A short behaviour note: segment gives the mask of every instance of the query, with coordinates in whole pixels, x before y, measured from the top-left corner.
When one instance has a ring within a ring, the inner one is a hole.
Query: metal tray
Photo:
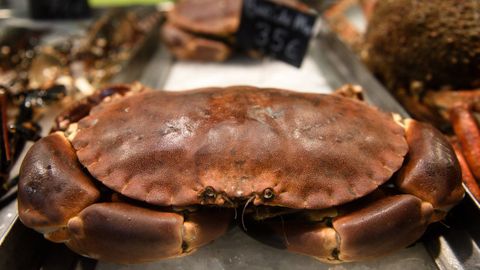
[[[480,268],[479,230],[480,220],[477,208],[467,198],[451,212],[443,224],[433,224],[419,243],[388,256],[377,260],[359,263],[351,263],[335,266],[323,264],[311,258],[274,249],[258,243],[236,229],[190,256],[148,264],[129,266],[104,263],[79,256],[70,251],[63,245],[54,244],[42,239],[40,235],[24,227],[17,219],[15,211],[11,229],[2,238],[0,253],[0,269],[177,269],[339,269],[473,269]],[[210,85],[212,81],[222,81],[219,85],[242,84],[254,84],[260,86],[274,86],[316,92],[329,92],[346,83],[360,84],[366,91],[366,100],[387,111],[396,112],[408,118],[407,113],[372,76],[358,60],[325,26],[312,42],[308,57],[299,71],[270,59],[256,60],[239,57],[222,64],[199,64],[184,62],[173,62],[163,47],[158,48],[149,62],[144,62],[145,70],[143,75],[137,79],[149,86],[159,89],[179,90]],[[192,74],[197,75],[197,80],[192,80]],[[257,77],[262,73],[265,78]],[[11,208],[16,209],[15,202]]]

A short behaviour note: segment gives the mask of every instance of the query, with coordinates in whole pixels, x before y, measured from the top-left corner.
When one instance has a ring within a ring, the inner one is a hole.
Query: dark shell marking
[[[299,93],[275,89],[261,89],[250,87],[232,87],[228,88],[208,88],[184,92],[145,92],[98,105],[86,118],[79,122],[79,130],[73,141],[79,159],[92,175],[109,187],[129,197],[158,205],[173,205],[182,206],[203,203],[222,203],[221,198],[232,201],[244,200],[255,196],[265,204],[296,208],[318,209],[346,203],[367,194],[388,180],[401,166],[408,149],[403,128],[393,121],[391,116],[356,100],[329,95]],[[269,189],[269,198],[262,198],[265,189]]]

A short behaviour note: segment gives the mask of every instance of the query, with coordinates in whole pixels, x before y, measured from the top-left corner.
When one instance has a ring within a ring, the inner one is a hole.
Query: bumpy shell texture
[[[264,204],[303,209],[320,209],[348,202],[367,194],[388,180],[401,166],[408,149],[403,128],[393,121],[390,115],[381,112],[361,102],[337,96],[299,93],[275,89],[261,89],[250,87],[232,87],[228,88],[208,88],[184,92],[146,92],[118,99],[99,105],[85,118],[79,122],[79,131],[72,141],[80,161],[94,177],[112,189],[126,196],[152,204],[181,206],[241,201],[254,197]]]
[[[376,75],[380,77],[390,89],[409,88],[413,82],[421,82],[420,86],[426,89],[438,89],[445,87],[456,89],[479,87],[480,83],[480,1],[476,0],[430,0],[426,1],[408,0],[382,0],[377,3],[366,34],[364,57],[368,65]]]

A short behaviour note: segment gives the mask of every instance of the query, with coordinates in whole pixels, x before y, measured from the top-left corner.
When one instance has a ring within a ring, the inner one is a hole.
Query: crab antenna
[[[244,231],[247,231],[247,229],[244,222],[244,214],[247,207],[249,203],[253,201],[254,200],[256,195],[254,195],[250,198],[249,198],[243,208],[241,218],[242,228],[243,226]]]
[[[237,214],[237,208],[234,202],[226,196],[224,197],[222,196],[223,199],[227,202],[231,204],[234,208],[234,219],[236,220],[238,215]]]

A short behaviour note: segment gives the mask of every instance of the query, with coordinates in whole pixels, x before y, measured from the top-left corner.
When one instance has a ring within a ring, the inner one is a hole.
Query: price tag
[[[242,49],[249,50],[255,50],[283,61],[297,67],[301,66],[304,57],[308,48],[309,41],[313,32],[316,19],[316,15],[311,13],[304,12],[282,5],[266,0],[244,0],[240,25],[237,34],[237,43]]]

